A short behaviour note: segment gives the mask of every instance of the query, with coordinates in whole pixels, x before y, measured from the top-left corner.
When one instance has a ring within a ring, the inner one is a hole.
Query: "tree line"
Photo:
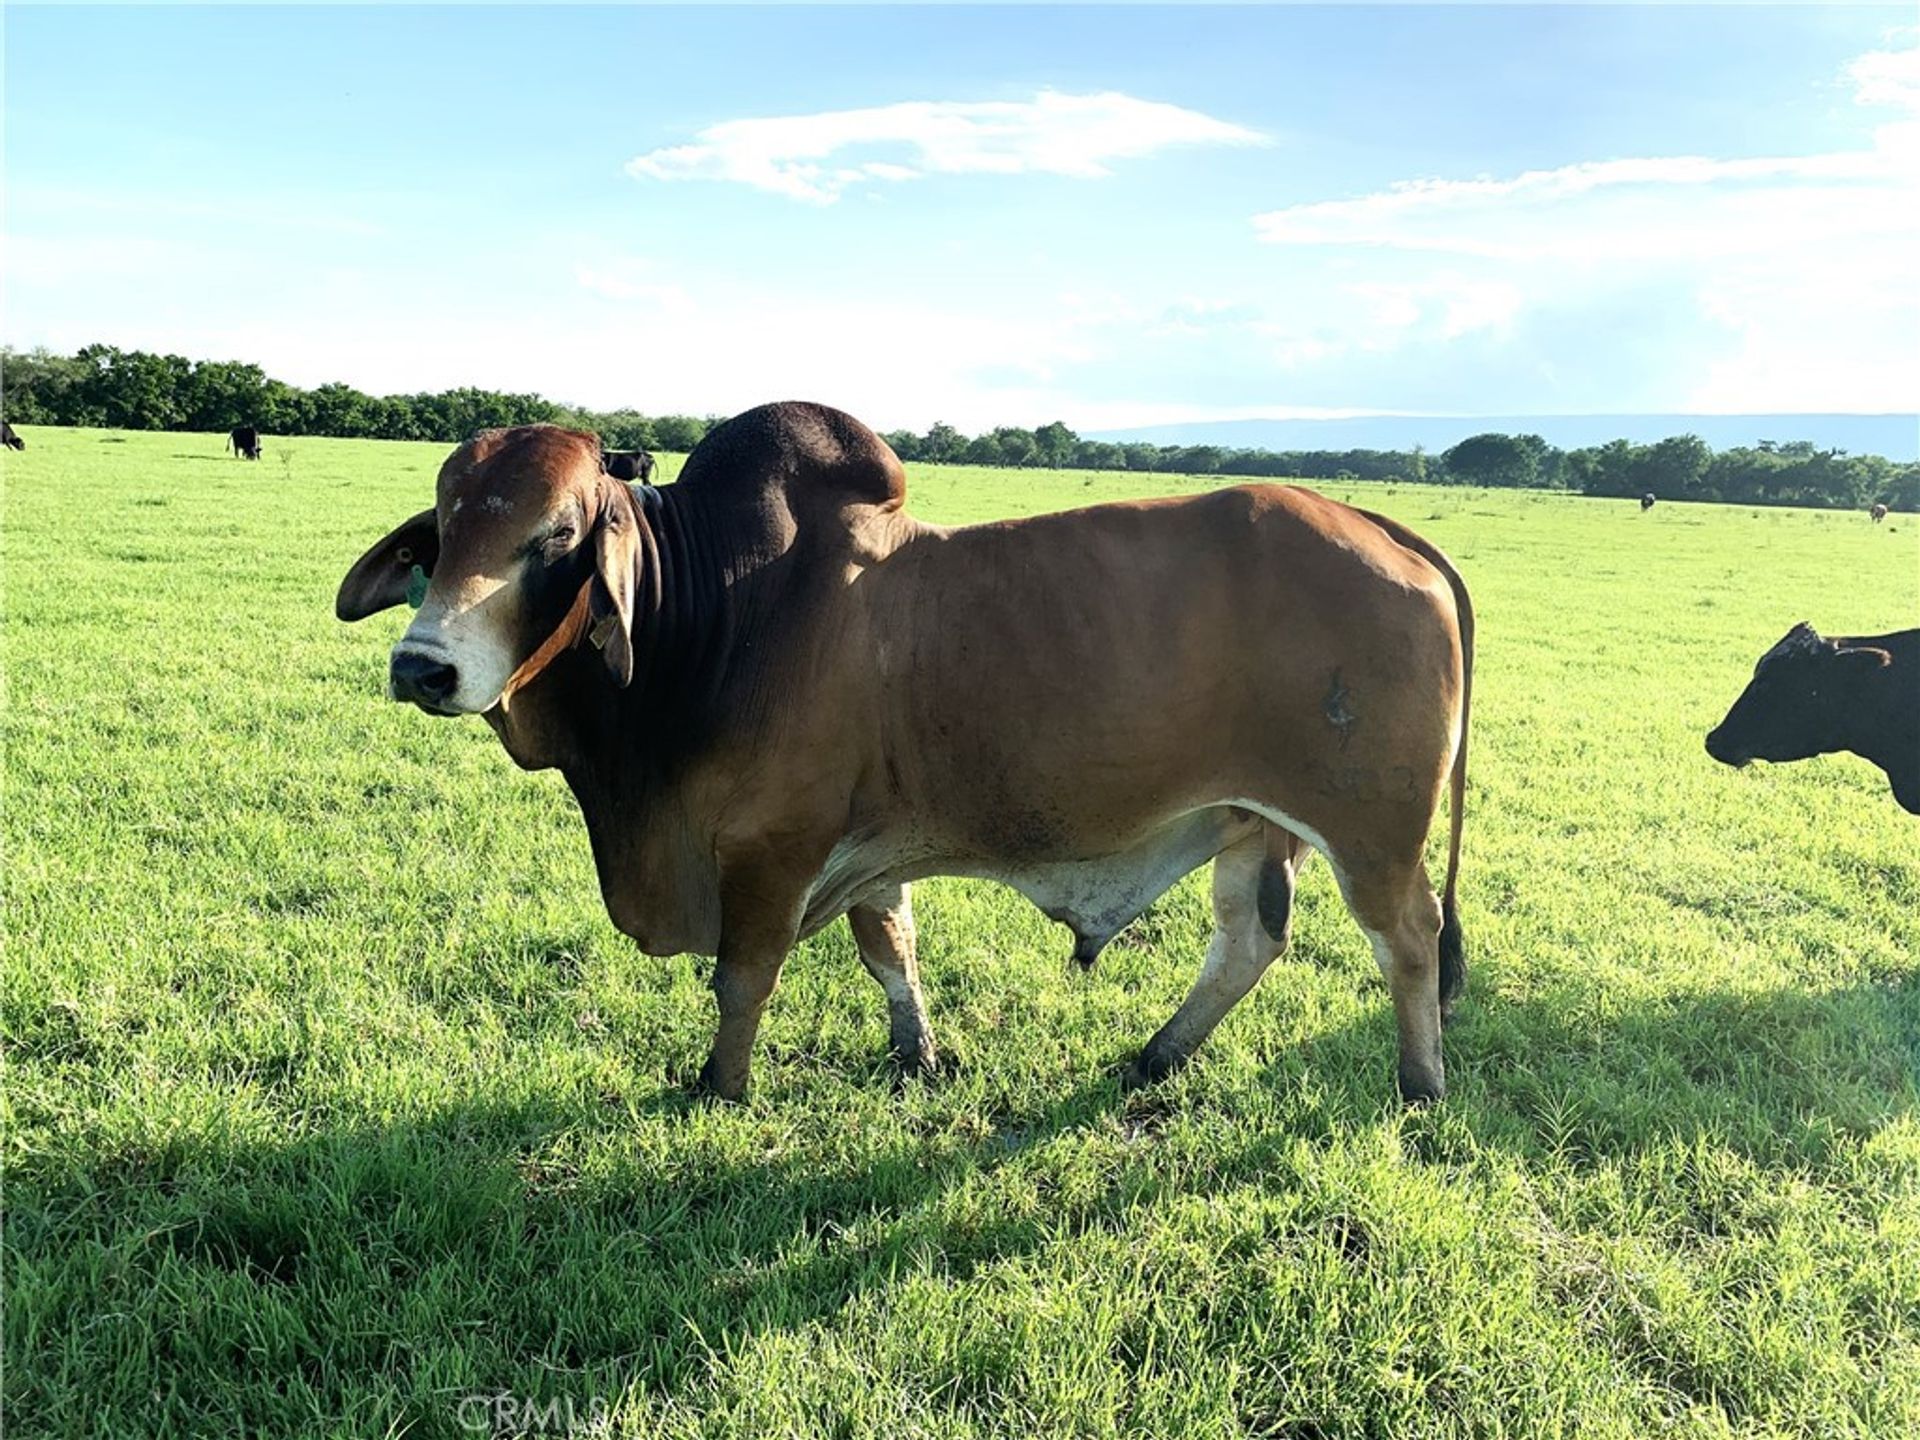
[[[1389,480],[1506,488],[1557,489],[1592,495],[1856,509],[1879,501],[1899,510],[1920,510],[1920,464],[1818,448],[1806,441],[1772,442],[1716,452],[1697,436],[1682,435],[1643,445],[1619,439],[1600,446],[1561,451],[1537,435],[1482,434],[1437,453],[1362,449],[1296,451],[1107,441],[1081,437],[1061,422],[1032,429],[1004,426],[971,437],[941,422],[920,433],[897,429],[884,437],[904,461],[1315,480]],[[267,376],[261,367],[90,345],[69,356],[0,349],[6,416],[13,423],[218,432],[246,423],[270,434],[458,442],[481,428],[544,422],[597,431],[608,448],[689,452],[722,416],[648,415],[633,409],[590,410],[532,395],[464,388],[408,395],[371,396],[341,383],[303,390]]]
[[[0,349],[0,379],[11,423],[222,433],[238,425],[252,425],[265,434],[458,442],[487,427],[551,422],[599,431],[609,448],[688,451],[716,421],[716,417],[644,416],[633,410],[595,412],[556,403],[539,396],[465,387],[432,393],[373,396],[338,382],[305,390],[268,377],[261,367],[243,362],[201,361],[93,344],[70,356]]]

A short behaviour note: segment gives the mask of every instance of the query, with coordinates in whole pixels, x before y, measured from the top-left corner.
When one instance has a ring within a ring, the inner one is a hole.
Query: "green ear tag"
[[[410,608],[418,610],[424,602],[429,583],[427,574],[419,564],[414,564],[411,568],[410,577],[406,593],[406,601]]]

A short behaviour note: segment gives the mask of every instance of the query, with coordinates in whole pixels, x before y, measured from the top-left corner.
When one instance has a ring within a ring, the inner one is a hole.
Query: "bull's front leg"
[[[743,1094],[750,1078],[751,1054],[764,1008],[774,990],[782,966],[797,937],[801,908],[800,894],[757,877],[749,883],[728,885],[723,891],[721,936],[712,984],[718,1008],[718,1024],[713,1047],[696,1083],[698,1090],[723,1100],[738,1100]]]

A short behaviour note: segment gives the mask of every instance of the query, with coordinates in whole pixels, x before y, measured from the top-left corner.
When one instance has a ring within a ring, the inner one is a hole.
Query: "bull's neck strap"
[[[501,700],[503,705],[519,690],[534,681],[559,654],[575,645],[587,627],[590,606],[589,597],[592,581],[583,584],[567,614],[553,632],[513,674],[503,689]],[[594,643],[604,644],[604,636]],[[603,627],[595,627],[596,635]]]

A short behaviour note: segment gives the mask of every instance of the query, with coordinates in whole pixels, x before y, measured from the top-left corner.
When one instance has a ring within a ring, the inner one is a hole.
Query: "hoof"
[[[745,1077],[722,1077],[717,1070],[713,1058],[709,1058],[692,1084],[691,1092],[696,1098],[715,1103],[736,1103],[742,1099],[746,1086]]]
[[[1438,1103],[1445,1098],[1445,1084],[1443,1079],[1417,1077],[1402,1069],[1398,1075],[1398,1088],[1403,1103],[1409,1108],[1421,1108]]]
[[[889,1058],[900,1079],[931,1078],[940,1074],[939,1056],[930,1042],[911,1049],[894,1048],[889,1051]]]
[[[1150,1048],[1141,1052],[1123,1071],[1120,1078],[1122,1093],[1128,1093],[1151,1086],[1164,1079],[1179,1067],[1180,1061],[1157,1053]]]

